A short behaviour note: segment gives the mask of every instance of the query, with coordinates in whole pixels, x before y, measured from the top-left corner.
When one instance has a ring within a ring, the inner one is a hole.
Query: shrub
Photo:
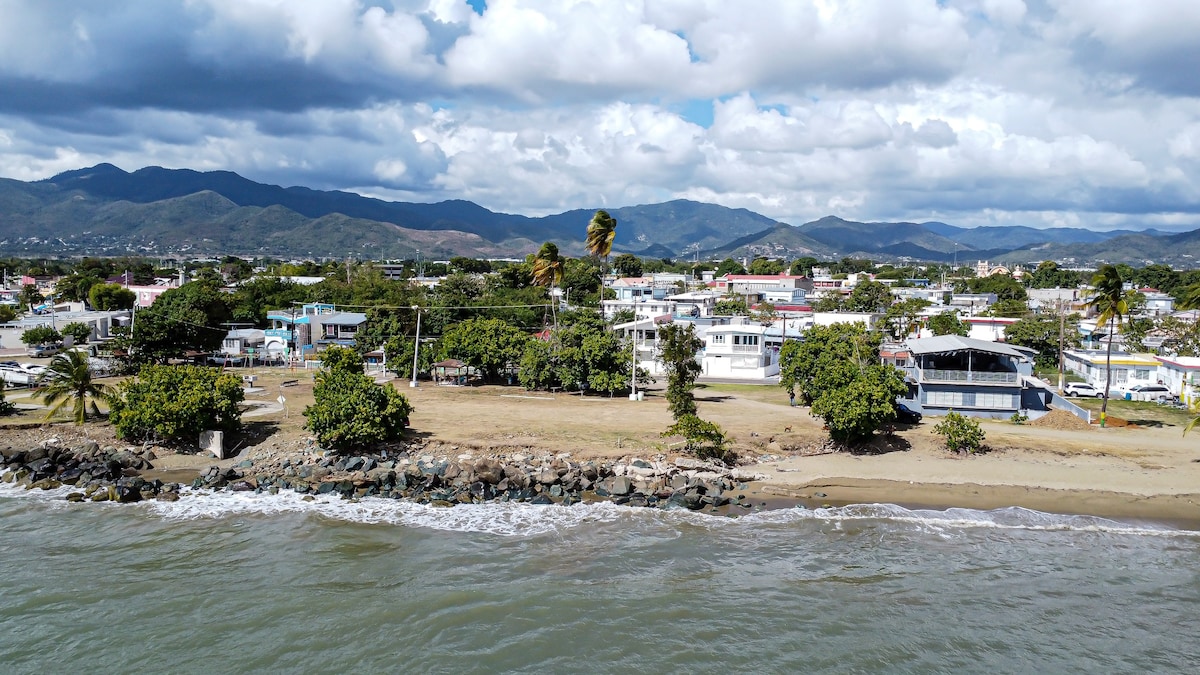
[[[221,374],[217,369],[198,366],[147,365],[142,368],[136,377],[122,383],[111,404],[110,419],[119,437],[131,440],[196,440],[200,432],[207,430],[237,431],[241,425],[240,405],[244,398],[240,377],[230,374]]]
[[[304,410],[306,421],[305,427],[316,433],[320,446],[345,451],[358,446],[367,446],[398,439],[407,425],[412,408],[407,399],[390,385],[377,385],[368,376],[337,368],[318,372],[314,389],[314,404]]]
[[[951,451],[971,453],[979,451],[982,447],[985,436],[977,421],[955,412],[950,411],[942,422],[938,423],[934,428],[934,432],[942,436]]]
[[[6,400],[4,393],[6,382],[2,379],[0,379],[0,416],[5,416],[13,414],[16,410],[15,405],[11,402]]]
[[[680,436],[685,438],[685,449],[700,458],[712,458],[725,461],[728,454],[728,439],[719,425],[702,419],[693,414],[685,414],[666,430],[662,433],[662,437],[673,436]]]
[[[62,337],[60,333],[48,326],[36,326],[25,331],[22,335],[20,339],[24,344],[29,345],[54,344],[60,342]]]
[[[330,370],[340,370],[360,374],[364,372],[362,357],[354,350],[346,347],[338,346],[330,346],[320,353],[323,367]]]

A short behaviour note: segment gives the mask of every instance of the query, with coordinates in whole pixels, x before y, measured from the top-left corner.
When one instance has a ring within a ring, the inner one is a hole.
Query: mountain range
[[[345,192],[260,184],[228,171],[201,172],[152,166],[129,173],[109,163],[29,182],[0,178],[0,253],[15,255],[121,255],[138,252],[158,256],[246,255],[386,259],[414,257],[525,257],[546,241],[555,241],[566,254],[581,255],[586,226],[595,209],[579,209],[542,217],[497,213],[469,201],[455,200],[429,204],[387,201]],[[849,256],[886,260],[923,260],[968,263],[978,259],[1026,263],[1049,259],[1087,264],[1098,262],[1163,262],[1189,266],[1192,255],[1200,256],[1200,231],[1171,234],[1153,230],[1097,232],[1080,228],[983,227],[963,228],[938,222],[857,222],[829,216],[796,227],[750,211],[685,200],[608,209],[618,223],[614,251],[656,257],[714,258],[768,256],[790,258],[805,256],[827,259]]]

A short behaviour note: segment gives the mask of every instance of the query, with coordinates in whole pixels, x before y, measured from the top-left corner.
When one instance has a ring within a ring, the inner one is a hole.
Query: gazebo
[[[431,373],[435,383],[440,384],[446,383],[455,384],[465,384],[469,369],[464,363],[456,359],[447,359],[432,364],[431,369]]]

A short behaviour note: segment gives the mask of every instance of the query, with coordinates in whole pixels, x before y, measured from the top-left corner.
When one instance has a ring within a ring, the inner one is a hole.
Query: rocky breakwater
[[[575,461],[567,454],[532,456],[517,454],[476,458],[466,454],[453,459],[403,453],[398,455],[316,456],[249,460],[227,470],[212,466],[193,482],[192,487],[275,493],[285,489],[309,496],[336,495],[350,499],[370,497],[398,499],[441,506],[495,502],[518,502],[568,505],[589,501],[607,501],[639,507],[680,507],[696,510],[735,506],[750,507],[745,484],[762,476],[688,458],[646,460],[635,458],[615,462]]]
[[[66,500],[76,502],[89,501],[130,503],[153,499],[171,501],[179,499],[179,485],[158,480],[147,480],[141,476],[141,471],[152,468],[151,460],[156,459],[152,451],[129,448],[101,447],[92,441],[74,448],[62,447],[53,438],[30,449],[0,448],[0,460],[4,469],[0,474],[0,480],[28,489],[52,490],[68,486],[75,488],[67,494]]]

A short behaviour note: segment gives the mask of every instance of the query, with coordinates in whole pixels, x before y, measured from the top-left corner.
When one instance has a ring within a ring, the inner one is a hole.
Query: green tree
[[[625,253],[616,257],[613,262],[613,267],[621,276],[634,278],[643,276],[644,267],[640,258],[629,253]]]
[[[82,302],[86,302],[91,287],[102,282],[99,278],[86,273],[76,272],[59,279],[55,286],[55,296],[62,300]]]
[[[658,331],[658,339],[660,350],[657,358],[667,373],[667,397],[669,409],[676,422],[680,421],[685,415],[695,415],[697,411],[693,393],[696,379],[702,371],[702,367],[696,358],[697,353],[704,347],[703,341],[696,335],[694,326],[690,324],[685,326],[672,323],[660,327]]]
[[[4,304],[0,304],[0,323],[7,323],[15,320],[17,314],[11,305]]]
[[[783,271],[783,265],[782,261],[760,257],[756,257],[750,264],[748,270],[750,274],[757,275],[780,275]]]
[[[923,310],[932,304],[928,301],[920,298],[908,298],[902,301],[897,302],[887,307],[884,319],[884,323],[889,329],[892,335],[898,338],[903,338],[913,333],[913,326],[919,327],[918,320]]]
[[[35,306],[43,302],[45,298],[38,288],[35,284],[25,284],[22,288],[19,297],[20,301],[27,307],[30,312],[34,311]]]
[[[1041,262],[1028,279],[1029,288],[1039,289],[1056,288],[1077,288],[1081,281],[1080,273],[1062,269],[1055,262],[1049,261]]]
[[[214,368],[191,366],[145,365],[136,376],[121,383],[110,403],[110,419],[119,437],[133,441],[153,440],[186,441],[194,442],[203,430],[237,431],[241,426],[240,404],[244,398],[241,379],[235,375],[221,372]]]
[[[61,331],[62,335],[72,337],[72,344],[86,344],[91,336],[92,332],[92,327],[88,324],[80,322],[72,322],[63,327]]]
[[[322,366],[330,370],[344,370],[348,372],[361,374],[365,371],[361,355],[355,350],[347,347],[337,346],[329,346],[321,352]]]
[[[1026,302],[1022,300],[1010,299],[1001,299],[987,308],[986,314],[990,316],[996,317],[1019,318],[1027,315],[1031,312]]]
[[[228,330],[221,325],[230,321],[231,314],[227,304],[227,296],[216,287],[202,282],[191,282],[165,292],[149,307],[138,312],[135,318],[131,340],[134,358],[139,361],[166,363],[169,359],[182,357],[189,351],[208,353],[219,349]]]
[[[1124,281],[1118,268],[1110,264],[1101,266],[1092,279],[1094,294],[1088,305],[1097,312],[1097,325],[1109,324],[1109,337],[1106,354],[1106,372],[1101,411],[1101,426],[1106,424],[1107,406],[1111,384],[1111,371],[1112,337],[1116,327],[1128,312],[1128,308],[1124,288]]]
[[[314,388],[314,403],[305,408],[306,428],[314,432],[320,446],[345,451],[400,439],[408,423],[412,408],[407,399],[390,385],[377,385],[367,376],[342,367],[318,371]]]
[[[851,312],[885,312],[892,304],[894,299],[888,286],[879,282],[867,279],[856,284],[845,302],[844,309]]]
[[[1057,316],[1050,315],[1037,315],[1021,319],[1005,328],[1005,342],[1037,350],[1035,359],[1039,367],[1044,368],[1057,367],[1059,362],[1059,348],[1060,322]],[[1064,322],[1063,334],[1064,348],[1079,347],[1078,315],[1070,315]]]
[[[717,267],[714,273],[715,277],[723,277],[729,275],[742,275],[746,274],[746,269],[741,263],[731,258],[725,258]]]
[[[91,286],[88,292],[88,303],[93,309],[101,311],[112,311],[129,309],[133,308],[137,297],[134,292],[118,284],[98,283]]]
[[[950,335],[967,336],[970,331],[970,326],[958,316],[957,312],[947,311],[929,318],[927,326],[934,336],[945,335]]]
[[[486,260],[478,260],[460,256],[451,258],[449,262],[451,268],[457,271],[469,274],[484,274],[492,271],[492,266],[490,262]]]
[[[88,356],[81,352],[72,350],[56,355],[51,361],[46,370],[39,378],[40,389],[39,394],[42,401],[49,409],[45,417],[48,419],[60,413],[69,403],[72,407],[72,416],[77,426],[86,423],[88,409],[98,417],[100,413],[96,400],[109,400],[113,391],[106,385],[93,381]]]
[[[795,276],[804,276],[811,277],[813,267],[821,263],[815,258],[806,256],[798,258],[792,262],[788,273]]]
[[[845,385],[854,377],[854,373],[879,362],[879,353],[882,337],[879,333],[867,331],[863,325],[856,323],[835,323],[828,326],[814,326],[805,333],[803,340],[789,340],[783,345],[780,355],[780,386],[800,396],[805,404],[811,405],[824,388]]]
[[[825,388],[812,402],[811,413],[824,421],[832,439],[841,443],[854,443],[868,438],[882,425],[895,419],[896,411],[896,399],[907,391],[902,372],[892,366],[875,364],[850,371],[849,381],[844,384]],[[847,369],[839,366],[838,380],[845,377]]]
[[[726,296],[716,302],[713,311],[716,316],[748,316],[750,313],[749,307],[744,297],[738,296]]]
[[[20,338],[23,344],[30,345],[39,345],[56,344],[60,342],[62,337],[59,332],[48,326],[36,326],[25,331]]]
[[[498,380],[502,372],[520,361],[530,337],[519,329],[502,320],[472,318],[449,327],[442,337],[441,348],[443,358],[455,358],[478,370],[487,382]]]

